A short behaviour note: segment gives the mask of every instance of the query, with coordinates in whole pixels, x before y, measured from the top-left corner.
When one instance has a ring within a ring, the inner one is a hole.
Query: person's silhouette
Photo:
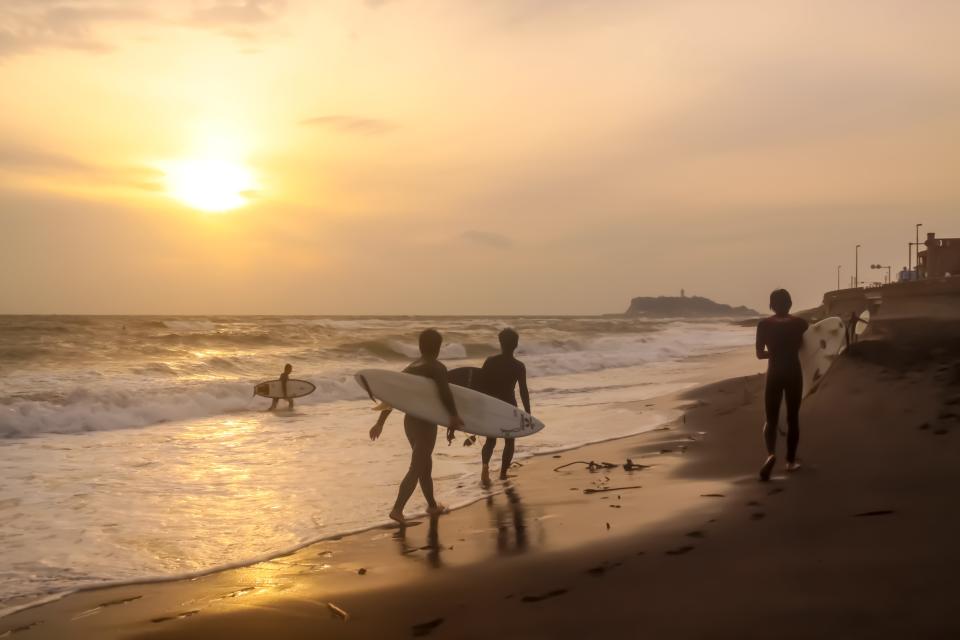
[[[758,323],[756,338],[756,354],[758,359],[768,359],[768,366],[765,388],[765,406],[766,422],[763,433],[768,456],[760,471],[760,480],[769,480],[776,458],[777,427],[782,398],[786,398],[787,430],[787,471],[796,471],[799,467],[796,456],[799,439],[799,412],[803,389],[803,379],[798,352],[809,323],[805,320],[789,314],[792,304],[791,295],[784,289],[777,289],[770,294],[770,307],[774,315]]]
[[[435,501],[432,476],[432,456],[437,436],[437,425],[405,414],[404,421],[404,430],[412,451],[409,469],[400,484],[397,499],[388,517],[404,525],[403,510],[418,483],[427,502],[429,514],[434,515],[446,512],[446,508]],[[442,402],[449,413],[451,426],[448,430],[448,441],[452,440],[454,430],[463,427],[463,422],[459,416],[447,378],[447,369],[438,359],[442,338],[441,334],[433,328],[422,331],[419,337],[420,358],[405,368],[403,372],[434,379]],[[391,409],[383,411],[369,433],[371,440],[379,438]]]
[[[287,401],[289,410],[293,410],[294,404],[294,400],[288,396],[287,385],[291,373],[293,368],[291,364],[286,364],[282,373],[279,378],[281,385],[282,396]],[[276,409],[280,398],[273,398],[272,403],[269,409],[271,411]]]
[[[500,332],[498,337],[501,347],[501,353],[487,358],[483,365],[480,377],[481,390],[485,393],[517,407],[515,390],[518,385],[524,409],[529,414],[531,410],[529,394],[527,386],[525,365],[514,356],[519,340],[519,334],[509,327]],[[490,485],[489,465],[496,443],[496,437],[487,437],[481,452],[482,463],[481,482],[485,485]],[[500,470],[500,480],[506,480],[514,454],[515,446],[513,438],[505,438],[505,442]]]

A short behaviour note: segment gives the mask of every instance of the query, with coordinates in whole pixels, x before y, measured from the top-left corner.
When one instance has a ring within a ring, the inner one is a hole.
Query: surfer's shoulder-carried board
[[[845,345],[845,325],[839,317],[830,317],[811,325],[804,334],[799,354],[803,378],[803,393],[804,397],[815,391],[824,376]]]
[[[277,379],[258,383],[254,388],[254,394],[260,396],[275,399],[289,399],[302,397],[310,394],[314,392],[316,388],[314,384],[305,380],[293,379],[288,379],[286,387],[287,393],[283,394],[283,388],[281,380]]]
[[[366,369],[357,373],[355,378],[373,400],[425,421],[449,427],[450,417],[440,398],[436,383],[432,379],[407,373],[373,369]],[[513,438],[529,436],[543,429],[544,423],[519,408],[470,388],[454,383],[450,386],[460,418],[465,422],[462,431],[481,436],[504,438]]]

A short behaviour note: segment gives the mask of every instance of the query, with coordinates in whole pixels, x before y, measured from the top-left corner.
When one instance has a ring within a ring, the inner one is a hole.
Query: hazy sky
[[[1,0],[0,16],[0,313],[598,313],[623,311],[634,295],[698,294],[762,309],[770,289],[785,285],[800,306],[812,306],[835,283],[838,264],[845,284],[853,271],[854,244],[861,243],[861,278],[880,279],[869,263],[904,267],[915,221],[943,236],[960,236],[960,1],[423,0]],[[248,202],[223,213],[204,212],[195,204],[226,197]]]

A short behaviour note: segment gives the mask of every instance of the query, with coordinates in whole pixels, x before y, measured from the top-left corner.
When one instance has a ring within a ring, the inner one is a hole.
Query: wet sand
[[[771,483],[758,483],[755,474],[764,457],[760,437],[762,375],[744,375],[669,398],[623,407],[624,412],[682,407],[682,416],[663,430],[527,461],[508,484],[496,484],[489,498],[448,515],[401,530],[381,529],[312,545],[290,556],[189,581],[112,588],[81,593],[0,620],[0,637],[148,638],[281,637],[589,638],[597,636],[731,638],[768,637],[956,637],[960,626],[950,610],[960,592],[958,537],[960,520],[954,507],[960,470],[960,348],[943,340],[909,345],[900,334],[897,343],[864,343],[838,362],[802,410],[801,471],[786,477],[780,462]],[[742,352],[704,364],[727,367],[731,372],[761,369]],[[605,461],[622,465],[628,457],[643,468],[590,469],[573,461]],[[929,339],[929,326],[918,331]]]

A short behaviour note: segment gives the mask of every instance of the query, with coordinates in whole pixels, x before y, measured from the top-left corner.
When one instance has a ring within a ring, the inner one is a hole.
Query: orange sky
[[[771,288],[788,287],[800,307],[816,304],[841,264],[844,284],[853,272],[853,246],[862,243],[861,279],[880,279],[873,262],[903,267],[915,221],[943,236],[960,236],[960,38],[960,3],[867,1],[503,0],[167,0],[5,0],[0,6],[0,257],[0,313],[397,313],[404,314],[599,313],[623,311],[633,295],[692,293],[761,309]],[[247,204],[219,214],[198,210],[197,202],[238,202]],[[212,166],[244,172],[237,186],[219,184]],[[170,184],[184,166],[199,200]]]

